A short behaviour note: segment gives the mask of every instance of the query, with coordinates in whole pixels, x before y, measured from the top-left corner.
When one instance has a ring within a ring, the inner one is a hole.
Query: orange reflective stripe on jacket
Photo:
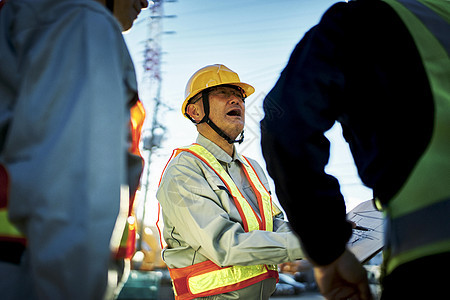
[[[130,117],[131,133],[132,139],[129,151],[133,154],[140,156],[139,146],[141,134],[142,129],[145,118],[145,111],[142,103],[139,99],[135,104],[130,110]]]
[[[176,299],[191,299],[224,293],[246,287],[268,278],[276,278],[278,281],[278,274],[276,266],[263,264],[247,266],[235,266],[221,267],[210,261],[206,261],[194,265],[182,268],[169,268],[170,274],[173,281]],[[173,152],[171,159],[175,157],[183,151],[191,153],[211,168],[217,175],[225,185],[230,193],[242,219],[244,230],[247,232],[254,230],[260,230],[273,231],[273,223],[274,209],[270,194],[264,186],[247,158],[240,156],[242,160],[247,163],[242,164],[243,171],[251,186],[256,196],[261,217],[255,212],[247,200],[242,194],[234,182],[216,158],[206,149],[202,146],[197,144],[192,144],[191,146],[177,149]]]
[[[136,240],[136,219],[134,215],[134,200],[136,195],[136,191],[130,191],[129,207],[128,216],[126,224],[119,247],[115,255],[115,258],[125,258],[130,259],[134,255]],[[145,118],[145,111],[142,103],[139,99],[130,110],[130,126],[131,142],[128,151],[132,154],[141,158],[142,158],[139,147],[141,132]]]

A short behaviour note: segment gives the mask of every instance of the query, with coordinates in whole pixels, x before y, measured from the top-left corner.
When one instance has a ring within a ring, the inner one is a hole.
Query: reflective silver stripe
[[[395,219],[391,219],[387,218],[386,239],[387,247],[390,248],[390,252],[392,257],[407,251],[436,242],[442,241],[446,239],[450,239],[450,199],[442,201],[422,209]]]
[[[440,16],[434,11],[422,3],[418,1],[414,0],[398,0],[398,2],[402,4],[416,16],[428,29],[437,39],[449,55],[450,51],[450,40],[448,37],[450,30],[450,24]]]

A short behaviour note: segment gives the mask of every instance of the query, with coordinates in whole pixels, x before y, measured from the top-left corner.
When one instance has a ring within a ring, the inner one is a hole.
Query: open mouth
[[[227,113],[228,116],[236,116],[240,117],[241,115],[241,110],[239,109],[233,109],[228,112]]]

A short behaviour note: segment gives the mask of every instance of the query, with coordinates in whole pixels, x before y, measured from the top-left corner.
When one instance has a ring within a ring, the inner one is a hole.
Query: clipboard
[[[349,212],[347,214],[347,219],[355,223],[361,230],[354,229],[351,237],[347,244],[348,249],[352,252],[361,263],[367,262],[379,252],[381,251],[384,245],[384,218],[383,213],[379,211],[375,208],[372,199],[361,203]]]

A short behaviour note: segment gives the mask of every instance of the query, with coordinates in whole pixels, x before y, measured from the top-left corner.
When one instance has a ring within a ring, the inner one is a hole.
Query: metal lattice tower
[[[144,58],[143,65],[144,73],[142,83],[144,90],[143,101],[146,112],[146,120],[144,124],[143,135],[142,139],[143,143],[144,153],[146,162],[144,174],[141,185],[144,190],[144,198],[142,210],[142,214],[139,231],[141,238],[145,226],[144,221],[146,213],[146,207],[150,181],[150,168],[153,151],[160,147],[161,141],[166,129],[164,125],[159,122],[160,110],[166,106],[162,105],[161,96],[161,85],[162,81],[161,70],[162,49],[161,40],[163,32],[162,25],[163,18],[172,16],[164,16],[163,9],[163,3],[173,1],[154,0],[156,1],[149,1],[149,14],[147,22],[148,30],[148,38],[145,42]],[[142,249],[142,238],[139,239],[138,250]]]

